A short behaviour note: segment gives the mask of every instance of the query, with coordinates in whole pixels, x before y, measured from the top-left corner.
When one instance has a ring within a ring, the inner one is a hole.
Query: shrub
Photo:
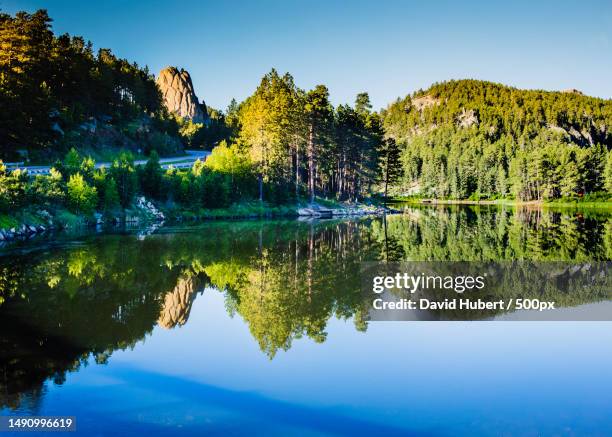
[[[148,139],[148,141],[145,145],[145,152],[149,152],[149,153],[154,151],[161,155],[167,156],[178,152],[182,147],[181,143],[177,140],[169,135],[165,133],[157,132],[153,132]]]
[[[27,173],[20,170],[16,170],[10,173],[6,171],[4,164],[0,160],[0,212],[8,212],[18,209],[27,203],[26,192],[28,178]]]
[[[104,211],[108,212],[112,211],[116,209],[120,206],[120,201],[116,182],[112,177],[108,177],[106,181],[105,189],[104,194],[101,198],[101,206]]]
[[[159,161],[159,157],[156,151],[152,151],[148,160],[144,167],[143,166],[139,173],[139,178],[141,189],[144,195],[156,199],[160,199],[162,194],[162,170]]]
[[[49,176],[38,175],[30,185],[28,188],[29,195],[27,196],[35,203],[46,206],[56,206],[61,205],[64,203],[66,195],[66,187],[64,183],[63,178],[60,172],[54,168],[52,168]]]
[[[256,196],[257,184],[253,164],[249,157],[235,144],[228,146],[225,141],[221,141],[221,143],[213,149],[211,154],[203,165],[211,170],[229,176],[231,201],[236,201]]]
[[[108,174],[104,168],[102,168],[94,174],[94,185],[98,192],[98,208],[103,211],[109,212],[114,210],[120,206],[120,201],[117,189],[117,185],[113,177]]]
[[[133,154],[124,151],[120,153],[117,159],[113,162],[110,172],[116,183],[120,202],[123,207],[128,207],[138,189],[138,181],[136,172],[134,166]]]
[[[89,185],[80,173],[71,176],[67,184],[68,205],[74,213],[92,214],[98,202],[98,194],[96,188]]]
[[[170,166],[166,172],[162,176],[162,188],[163,192],[167,199],[173,201],[178,200],[180,188],[181,179],[178,170],[171,166]]]
[[[202,172],[198,178],[199,180],[202,203],[205,208],[221,208],[229,206],[230,202],[230,176],[208,170]]]

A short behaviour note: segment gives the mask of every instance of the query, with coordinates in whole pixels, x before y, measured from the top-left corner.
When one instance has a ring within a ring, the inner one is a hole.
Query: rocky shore
[[[285,217],[293,217],[303,220],[311,220],[323,218],[357,217],[401,213],[401,211],[386,207],[362,204],[338,204],[331,206],[326,206],[316,203],[293,207],[288,207],[279,210],[272,208],[255,213],[238,209],[221,210],[217,215],[205,215],[191,214],[183,218],[180,211],[164,213],[142,195],[136,198],[132,206],[121,214],[111,215],[104,215],[96,212],[90,217],[78,217],[80,223],[71,225],[61,221],[44,210],[36,211],[35,216],[37,223],[24,223],[10,228],[0,229],[0,246],[11,242],[29,239],[56,231],[93,227],[100,230],[104,227],[125,225],[134,226],[146,225],[145,234],[150,233],[164,225],[166,221],[176,222],[218,219],[239,219]]]
[[[103,225],[118,225],[125,224],[136,225],[140,223],[163,225],[166,218],[163,212],[159,210],[149,201],[142,197],[137,197],[131,209],[125,210],[123,214],[105,216],[99,213],[94,213],[92,217],[80,217],[82,220],[82,227],[99,227]],[[13,241],[25,240],[54,231],[70,229],[70,225],[66,223],[62,223],[58,218],[54,217],[46,210],[41,210],[32,215],[38,223],[21,223],[17,226],[13,226],[9,228],[0,228],[0,245]]]
[[[32,237],[36,235],[39,235],[53,229],[53,226],[35,225],[29,225],[23,224],[19,227],[13,227],[9,229],[0,229],[0,242],[5,241],[9,241],[17,239],[23,239]]]
[[[298,217],[321,218],[358,216],[377,215],[400,213],[401,211],[386,207],[379,206],[358,204],[352,205],[342,205],[331,207],[327,207],[316,204],[309,204],[308,206],[297,209]]]

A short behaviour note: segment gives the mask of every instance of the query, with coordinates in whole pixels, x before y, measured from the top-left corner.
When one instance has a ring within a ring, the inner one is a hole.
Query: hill
[[[404,179],[399,191],[443,198],[489,198],[513,195],[522,200],[537,200],[571,196],[579,196],[604,190],[607,181],[612,184],[612,165],[609,151],[612,146],[612,101],[586,96],[576,90],[557,92],[537,90],[523,90],[490,82],[473,80],[458,80],[434,84],[428,89],[396,101],[382,111],[385,133],[403,146]]]
[[[64,154],[73,147],[99,157],[120,148],[131,149],[135,152],[147,153],[156,149],[161,155],[175,153],[183,147],[179,135],[177,122],[168,115],[154,77],[147,69],[125,59],[118,58],[108,49],[101,49],[94,53],[92,44],[77,36],[55,35],[51,29],[51,20],[44,9],[31,14],[20,12],[15,15],[0,14],[0,159],[9,160],[15,159],[48,162]]]

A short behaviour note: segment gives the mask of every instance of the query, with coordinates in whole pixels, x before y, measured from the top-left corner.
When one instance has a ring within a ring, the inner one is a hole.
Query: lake
[[[41,240],[5,248],[0,261],[0,415],[75,415],[78,433],[88,435],[233,433],[323,435],[327,434],[500,435],[612,435],[612,322],[528,322],[488,321],[370,322],[360,287],[360,267],[367,261],[610,261],[612,257],[612,214],[590,210],[553,210],[458,206],[452,207],[410,207],[402,214],[379,218],[310,221],[290,220],[216,222],[110,233],[89,234],[47,242]],[[612,300],[611,289],[607,294],[559,296],[562,306],[571,307]]]

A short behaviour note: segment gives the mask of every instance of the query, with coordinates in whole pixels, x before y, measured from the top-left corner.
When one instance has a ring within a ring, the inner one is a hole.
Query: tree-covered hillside
[[[385,132],[403,146],[404,179],[399,191],[443,198],[492,198],[513,195],[522,200],[535,200],[582,195],[612,189],[612,159],[609,151],[612,146],[612,101],[582,95],[579,91],[551,92],[536,90],[522,90],[493,83],[473,80],[461,80],[435,84],[429,89],[398,100],[382,111]]]
[[[161,96],[153,77],[148,70],[126,60],[117,58],[109,49],[101,49],[94,53],[91,43],[78,36],[54,35],[51,29],[51,20],[46,11],[40,10],[32,14],[20,12],[15,15],[0,14],[0,159],[22,158],[26,150],[30,158],[42,160],[62,155],[72,147],[83,148],[90,146],[94,149],[106,146],[157,150],[161,153],[170,152],[180,147],[176,122],[168,117],[162,104]]]

